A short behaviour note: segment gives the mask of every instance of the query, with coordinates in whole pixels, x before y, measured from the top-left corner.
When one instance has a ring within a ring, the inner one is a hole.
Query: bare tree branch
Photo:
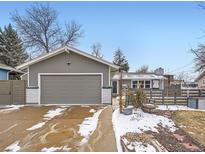
[[[95,43],[91,46],[92,54],[92,55],[98,58],[102,59],[103,57],[103,55],[101,53],[101,49],[102,47],[100,43]]]
[[[35,3],[35,5],[33,5],[29,8],[25,10],[25,15],[23,16],[21,15],[16,11],[11,14],[12,18],[16,25],[16,27],[22,38],[24,44],[27,49],[32,49],[33,53],[41,51],[46,51],[46,53],[50,52],[53,49],[58,47],[62,45],[72,45],[76,44],[79,38],[82,37],[83,32],[82,32],[81,28],[82,26],[73,21],[72,20],[69,24],[68,22],[65,27],[65,31],[58,25],[57,20],[58,15],[57,11],[51,8],[48,4],[46,5]]]
[[[77,42],[79,38],[83,37],[84,32],[80,29],[82,29],[82,25],[79,24],[74,21],[69,22],[71,23],[66,23],[65,25],[65,29],[66,29],[63,36],[60,38],[62,39],[61,42],[63,45],[73,45],[79,43]]]

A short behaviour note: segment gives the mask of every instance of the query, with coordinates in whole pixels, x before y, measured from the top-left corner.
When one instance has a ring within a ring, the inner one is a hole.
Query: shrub
[[[137,89],[134,94],[134,96],[133,94],[131,98],[133,106],[137,108],[138,108],[142,107],[143,103],[145,103],[147,101],[147,97],[145,93],[142,89]]]

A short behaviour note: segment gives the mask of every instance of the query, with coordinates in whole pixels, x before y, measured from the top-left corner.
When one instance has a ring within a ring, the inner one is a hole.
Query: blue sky
[[[128,60],[130,67],[130,71],[134,71],[143,64],[149,65],[151,69],[162,67],[167,71],[174,73],[182,71],[194,72],[193,68],[194,64],[193,60],[194,56],[190,52],[190,48],[195,48],[199,42],[204,42],[205,32],[205,10],[199,9],[196,2],[49,2],[52,7],[58,11],[59,15],[58,20],[62,25],[66,21],[74,20],[81,24],[85,32],[77,48],[81,49],[87,52],[90,52],[90,46],[94,43],[99,41],[102,45],[102,52],[105,59],[112,61],[114,52],[119,46],[123,51]],[[24,13],[24,9],[29,7],[34,2],[0,2],[0,26],[2,27],[11,22],[10,13],[16,9],[21,13]],[[182,67],[188,65],[187,67]]]

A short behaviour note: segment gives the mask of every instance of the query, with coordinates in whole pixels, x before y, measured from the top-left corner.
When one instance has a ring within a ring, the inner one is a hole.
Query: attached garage
[[[97,58],[87,53],[71,47],[64,46],[25,63],[17,67],[19,69],[26,73],[22,76],[22,80],[27,80],[26,97],[26,103],[31,104],[49,104],[54,105],[61,104],[78,105],[111,104],[112,102],[111,80],[113,73],[118,71],[119,67],[116,65],[102,59]]]
[[[102,74],[98,73],[88,74],[68,74],[70,73],[64,74],[45,74],[41,73],[43,74],[39,74],[40,81],[39,85],[40,89],[40,104],[101,104]]]

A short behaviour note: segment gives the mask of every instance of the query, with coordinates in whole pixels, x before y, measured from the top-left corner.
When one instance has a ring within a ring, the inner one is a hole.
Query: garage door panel
[[[99,75],[42,75],[41,78],[41,103],[44,104],[100,104],[101,102],[101,76]]]

